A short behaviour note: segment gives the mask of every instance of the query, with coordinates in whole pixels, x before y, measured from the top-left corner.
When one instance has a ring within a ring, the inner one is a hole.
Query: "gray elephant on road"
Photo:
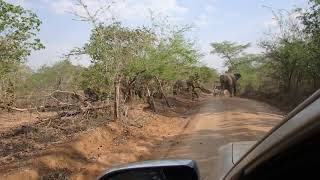
[[[234,74],[225,74],[220,76],[221,89],[224,90],[228,90],[230,94],[230,97],[235,96],[237,89],[236,91],[237,82],[241,77],[242,76],[238,73]]]

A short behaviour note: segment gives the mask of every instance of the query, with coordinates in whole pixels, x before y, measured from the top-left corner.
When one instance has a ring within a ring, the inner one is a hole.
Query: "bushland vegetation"
[[[201,64],[199,59],[201,55],[194,42],[186,38],[185,33],[191,30],[189,26],[172,26],[164,20],[151,20],[150,26],[145,26],[129,28],[114,18],[102,21],[97,18],[98,12],[90,12],[84,2],[79,0],[77,5],[84,13],[80,14],[74,13],[75,16],[83,21],[92,25],[90,39],[81,47],[76,47],[71,51],[60,61],[50,66],[46,65],[36,70],[32,70],[26,63],[27,59],[31,52],[45,48],[37,36],[40,29],[41,21],[36,14],[19,6],[13,5],[1,0],[0,9],[1,22],[0,27],[0,49],[1,53],[0,70],[1,81],[0,88],[0,110],[10,112],[17,111],[42,112],[55,110],[59,112],[57,117],[91,113],[96,110],[107,109],[111,112],[112,119],[117,119],[126,114],[125,105],[139,101],[147,103],[152,111],[158,111],[154,102],[155,98],[162,99],[169,108],[171,105],[168,99],[176,89],[184,89],[192,95],[196,94],[200,90],[205,90],[206,85],[211,84],[217,76],[217,72],[213,69]],[[74,65],[71,60],[84,55],[92,62],[87,66]],[[177,82],[183,82],[183,86],[177,86]]]
[[[211,43],[213,53],[219,55],[224,61],[229,72],[236,72],[242,75],[239,81],[239,88],[242,95],[253,97],[257,97],[271,102],[286,110],[290,110],[313,93],[320,88],[320,26],[320,1],[316,0],[310,0],[309,5],[307,9],[296,8],[290,11],[270,9],[274,16],[274,21],[277,21],[277,26],[268,31],[259,43],[262,52],[254,54],[246,53],[246,49],[250,47],[250,43],[246,44],[242,44],[228,41]]]

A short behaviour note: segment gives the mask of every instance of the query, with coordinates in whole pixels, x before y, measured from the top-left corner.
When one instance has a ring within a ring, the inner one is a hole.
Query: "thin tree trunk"
[[[162,85],[159,79],[158,78],[157,76],[156,79],[158,83],[160,91],[165,100],[167,106],[170,108],[171,106],[165,94],[164,93]]]
[[[117,77],[117,78],[114,84],[115,84],[115,90],[114,94],[115,92],[114,105],[114,120],[116,120],[120,118],[119,112],[120,96],[120,77]]]
[[[288,78],[287,90],[285,91],[290,92],[291,92],[291,88],[292,78],[292,74],[291,72]]]
[[[148,103],[153,111],[156,112],[157,112],[154,100],[153,96],[150,91],[148,87],[147,88],[148,102]]]
[[[317,79],[314,75],[312,79],[313,79],[313,89],[317,89]]]

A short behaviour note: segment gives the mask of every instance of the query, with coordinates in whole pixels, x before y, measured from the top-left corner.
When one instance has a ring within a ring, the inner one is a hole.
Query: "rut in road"
[[[181,135],[174,137],[165,145],[159,149],[160,153],[157,153],[156,158],[175,159],[192,159],[197,161],[199,167],[201,179],[205,180],[210,179],[215,179],[215,173],[218,148],[230,142],[243,141],[255,141],[259,139],[282,119],[282,113],[275,108],[273,108],[267,104],[251,100],[239,98],[230,98],[222,97],[220,98],[212,98],[200,106],[197,113],[190,119],[190,123]]]

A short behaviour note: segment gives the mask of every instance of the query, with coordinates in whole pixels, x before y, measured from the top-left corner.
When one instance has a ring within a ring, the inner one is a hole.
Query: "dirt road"
[[[281,113],[277,109],[273,108],[266,104],[251,100],[239,98],[211,98],[193,111],[197,111],[193,117],[191,117],[189,124],[181,135],[172,138],[167,145],[164,145],[159,151],[156,158],[168,158],[172,159],[181,158],[192,159],[196,160],[199,166],[201,177],[202,180],[214,179],[215,175],[215,168],[218,148],[222,145],[236,141],[248,141],[257,140],[263,136],[268,131],[282,119]]]

